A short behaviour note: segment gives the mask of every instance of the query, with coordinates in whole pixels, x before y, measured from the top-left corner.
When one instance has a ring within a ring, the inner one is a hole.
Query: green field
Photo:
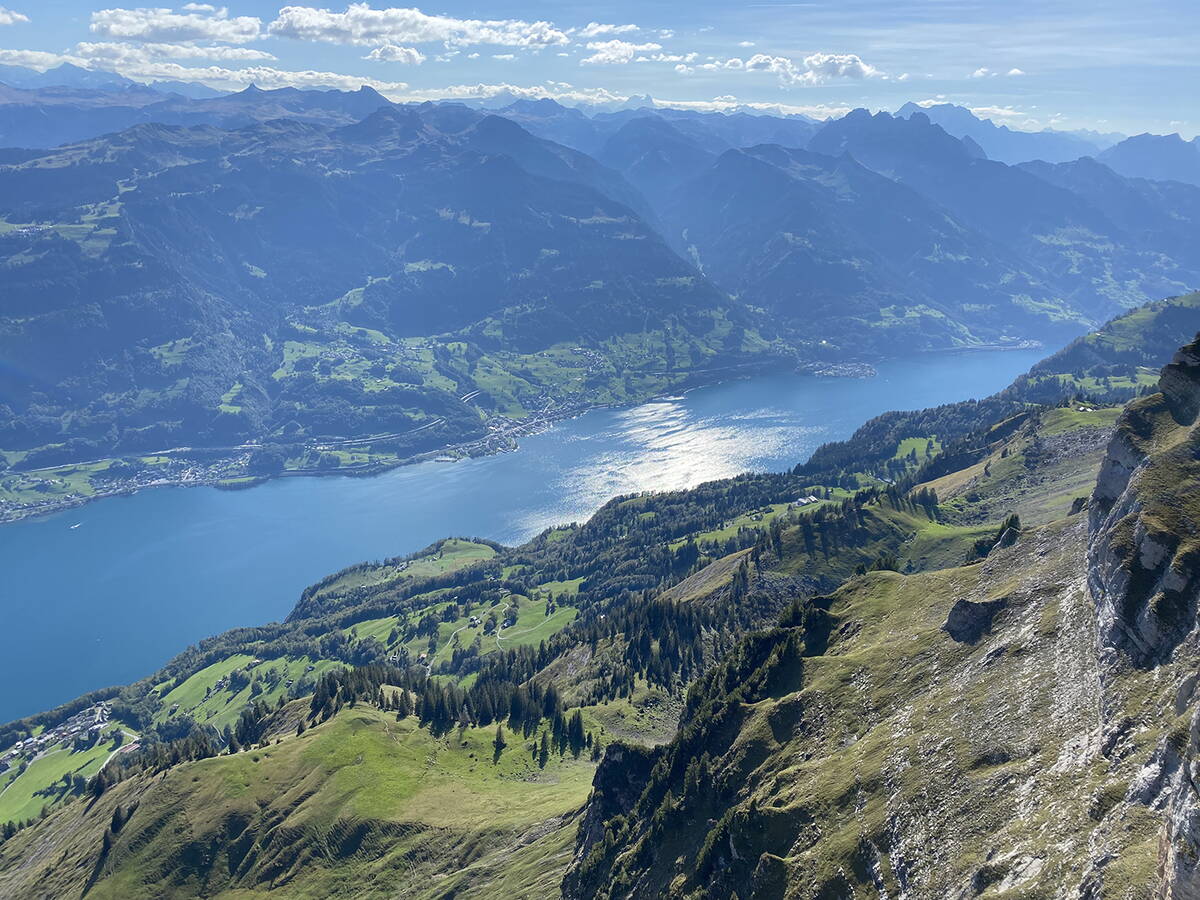
[[[200,670],[162,696],[162,704],[155,717],[156,721],[164,721],[173,717],[187,715],[199,723],[221,730],[234,724],[247,704],[258,700],[271,705],[303,679],[313,682],[323,673],[343,664],[328,660],[314,660],[307,658],[258,661],[246,654],[237,654]],[[235,673],[241,674],[248,683],[234,691],[228,679]],[[224,679],[223,687],[216,687]]]
[[[19,821],[38,816],[44,806],[52,806],[70,796],[61,783],[63,776],[81,776],[88,778],[95,774],[116,751],[114,740],[116,732],[124,732],[124,745],[137,736],[128,729],[118,724],[104,729],[98,742],[86,750],[76,751],[68,744],[58,744],[29,763],[24,772],[19,774],[16,768],[0,775],[0,822]]]

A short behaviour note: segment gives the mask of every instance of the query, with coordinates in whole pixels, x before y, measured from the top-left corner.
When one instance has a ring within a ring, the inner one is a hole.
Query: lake
[[[882,363],[877,377],[860,380],[776,374],[718,385],[623,410],[596,410],[525,439],[516,452],[472,460],[422,463],[368,478],[289,478],[236,492],[204,487],[161,488],[101,501],[53,516],[0,526],[0,611],[0,722],[45,709],[89,690],[146,676],[190,643],[231,628],[285,618],[304,586],[354,562],[410,553],[446,536],[482,536],[510,544],[520,542],[555,524],[583,520],[613,495],[651,489],[676,489],[750,470],[779,471],[805,460],[819,444],[847,436],[864,421],[886,410],[920,408],[994,393],[1045,355],[1045,350],[930,355]]]

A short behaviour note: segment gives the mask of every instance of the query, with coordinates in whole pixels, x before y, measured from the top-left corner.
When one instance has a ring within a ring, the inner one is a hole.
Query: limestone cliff
[[[1129,406],[1112,440],[1091,504],[1088,577],[1097,611],[1098,647],[1104,665],[1106,725],[1111,730],[1131,727],[1131,719],[1116,714],[1129,697],[1130,669],[1139,668],[1158,683],[1177,684],[1173,703],[1159,703],[1158,719],[1168,724],[1154,752],[1129,789],[1129,798],[1162,815],[1154,897],[1175,900],[1200,899],[1200,796],[1196,784],[1200,754],[1200,705],[1197,701],[1197,604],[1200,594],[1200,384],[1200,338],[1180,350],[1161,374],[1158,393]]]
[[[1168,660],[1179,645],[1197,636],[1197,596],[1200,592],[1200,465],[1197,461],[1200,439],[1196,421],[1200,405],[1200,344],[1199,340],[1180,350],[1161,375],[1160,392],[1132,403],[1117,426],[1095,489],[1090,511],[1089,582],[1096,602],[1101,648],[1123,656],[1134,665],[1148,667]]]

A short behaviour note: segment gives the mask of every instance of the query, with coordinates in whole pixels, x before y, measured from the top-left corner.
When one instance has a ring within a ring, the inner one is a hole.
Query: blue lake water
[[[507,543],[522,542],[550,525],[584,519],[611,496],[638,490],[682,488],[749,470],[779,471],[806,459],[819,444],[847,436],[864,421],[886,410],[919,408],[986,395],[1002,388],[1046,354],[1043,350],[926,356],[881,364],[878,377],[862,380],[775,374],[710,387],[628,409],[594,411],[524,440],[514,453],[452,463],[423,463],[369,478],[288,478],[239,492],[203,487],[153,489],[96,503],[49,517],[0,526],[0,722],[44,709],[92,689],[145,676],[192,642],[229,628],[283,619],[306,585],[352,563],[412,552],[444,536],[481,536]]]

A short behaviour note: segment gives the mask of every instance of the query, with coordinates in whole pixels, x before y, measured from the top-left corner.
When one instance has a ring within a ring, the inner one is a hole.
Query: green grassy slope
[[[561,872],[564,848],[573,840],[573,813],[589,794],[593,763],[555,755],[543,770],[518,735],[494,763],[491,729],[466,728],[436,740],[412,718],[404,721],[370,707],[347,708],[329,721],[263,749],[178,766],[161,777],[147,776],[124,782],[86,812],[73,807],[49,818],[42,827],[55,841],[56,852],[44,868],[30,862],[25,832],[2,847],[0,892],[7,896],[79,897],[94,873],[99,873],[86,896],[121,898],[206,895],[210,896],[389,897],[401,892],[414,897],[487,896],[480,884],[505,884],[519,896],[554,896],[556,888],[546,871]],[[135,809],[102,860],[99,852],[114,806]],[[24,862],[13,871],[11,860]]]
[[[568,896],[785,896],[811,898],[887,895],[938,896],[967,883],[1022,898],[1053,895],[1060,885],[1078,884],[1089,874],[1088,842],[1106,846],[1105,896],[1148,897],[1161,822],[1143,806],[1119,801],[1165,728],[1162,719],[1130,742],[1122,759],[1106,761],[1097,754],[1099,665],[1093,651],[1095,633],[1084,573],[1086,517],[1078,516],[1026,533],[1014,547],[995,554],[982,564],[907,576],[882,571],[852,580],[827,603],[828,648],[805,656],[803,626],[783,630],[772,639],[776,647],[792,649],[706,688],[678,740],[667,748],[633,814],[607,824],[608,835],[570,876]],[[960,601],[1003,604],[975,643],[955,640],[943,627]]]

